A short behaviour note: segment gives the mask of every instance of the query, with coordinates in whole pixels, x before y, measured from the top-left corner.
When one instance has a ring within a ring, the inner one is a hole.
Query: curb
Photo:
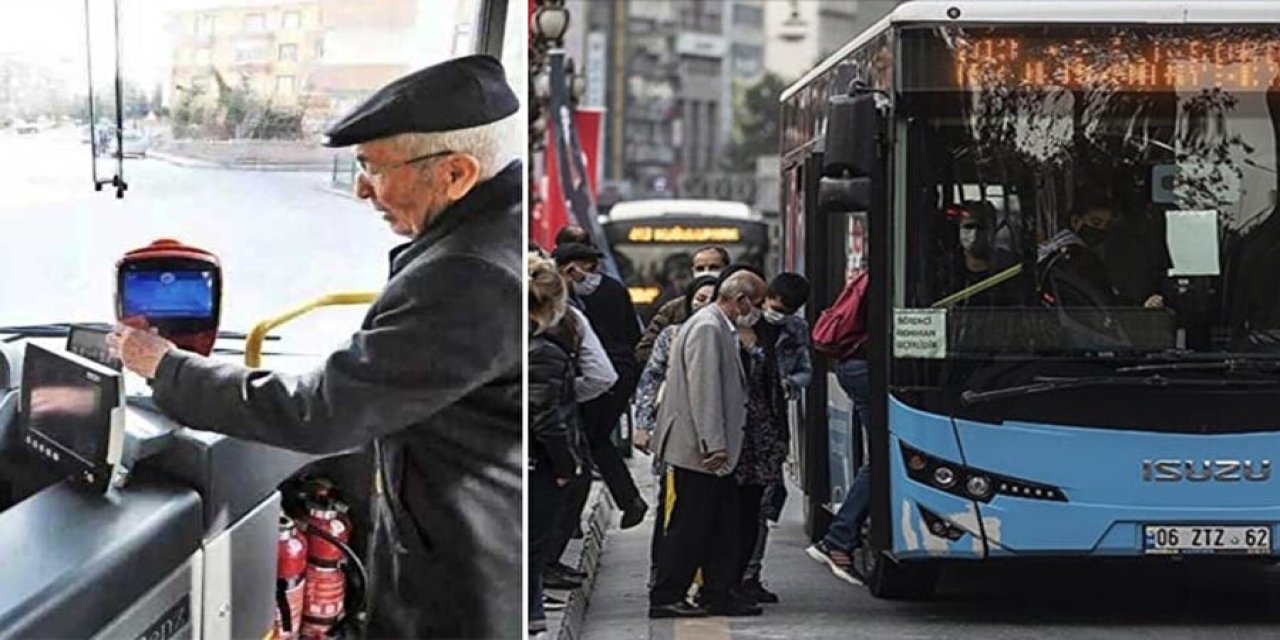
[[[308,172],[322,172],[331,170],[331,164],[327,163],[251,163],[221,162],[199,159],[164,152],[148,151],[147,157],[161,160],[179,166],[194,168],[230,170],[257,171]]]
[[[617,509],[602,482],[594,482],[592,490],[595,494],[588,504],[591,516],[585,522],[584,538],[577,568],[587,574],[582,586],[570,593],[564,612],[557,629],[549,629],[548,638],[556,640],[581,640],[587,612],[597,575],[597,571],[604,549],[609,526]]]

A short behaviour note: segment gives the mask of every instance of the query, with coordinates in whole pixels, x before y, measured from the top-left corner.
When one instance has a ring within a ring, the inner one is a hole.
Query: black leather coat
[[[303,376],[258,370],[175,351],[163,357],[153,384],[156,403],[175,418],[194,427],[305,452],[334,453],[374,441],[382,482],[372,501],[370,588],[373,599],[369,638],[514,637],[522,636],[522,437],[521,374],[526,313],[523,308],[522,167],[517,161],[433,218],[419,237],[391,253],[391,277],[350,342],[329,356],[323,366]]]
[[[528,382],[529,425],[531,433],[529,449],[531,466],[538,468],[549,465],[557,477],[566,479],[578,477],[587,465],[587,449],[580,423],[577,403],[574,392],[574,366],[568,351],[555,337],[545,333],[529,337]]]

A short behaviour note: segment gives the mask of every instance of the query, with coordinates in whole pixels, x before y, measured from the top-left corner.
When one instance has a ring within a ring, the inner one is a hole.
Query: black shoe
[[[757,616],[763,614],[763,609],[758,605],[744,601],[735,599],[725,603],[712,604],[707,606],[707,613],[712,616],[740,617]]]
[[[708,617],[708,613],[704,608],[692,606],[683,601],[672,604],[666,605],[649,606],[649,619],[682,618]]]
[[[586,580],[587,573],[574,568],[562,562],[557,562],[552,564],[547,565],[545,571],[551,571],[570,578],[580,580]]]
[[[758,579],[743,582],[738,592],[740,595],[757,603],[767,603],[771,604],[779,602],[779,598],[775,593],[768,591]]]
[[[621,520],[620,529],[628,529],[638,525],[643,521],[648,509],[648,505],[641,497],[637,496],[624,510]]]
[[[583,581],[561,573],[552,569],[546,569],[543,574],[543,587],[550,589],[565,589],[569,590],[576,589],[582,586]]]

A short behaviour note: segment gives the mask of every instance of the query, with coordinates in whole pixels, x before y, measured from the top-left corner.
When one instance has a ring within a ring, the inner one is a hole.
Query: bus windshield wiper
[[[1118,376],[1042,377],[1034,377],[1034,383],[985,391],[965,390],[960,397],[965,404],[974,404],[1061,390],[1097,386],[1117,386],[1159,388],[1185,387],[1202,388],[1217,388],[1239,386],[1280,386],[1280,379],[1253,380],[1247,379],[1204,379],[1170,378],[1156,374],[1144,377]]]
[[[1271,359],[1265,360],[1228,358],[1214,361],[1197,361],[1140,365],[1118,368],[1115,373],[1147,373],[1189,371],[1221,371],[1229,373],[1243,372],[1280,373],[1280,361]]]

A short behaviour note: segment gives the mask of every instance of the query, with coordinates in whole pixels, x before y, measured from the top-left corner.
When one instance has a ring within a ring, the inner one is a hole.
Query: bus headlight
[[[1001,495],[1026,499],[1068,502],[1066,495],[1057,487],[973,468],[932,456],[902,443],[901,452],[908,476],[913,480],[965,499],[971,499],[986,503],[991,501],[996,495]]]
[[[991,487],[990,481],[985,476],[979,475],[975,475],[970,477],[966,483],[966,489],[971,496],[979,499],[984,498],[989,494]]]

